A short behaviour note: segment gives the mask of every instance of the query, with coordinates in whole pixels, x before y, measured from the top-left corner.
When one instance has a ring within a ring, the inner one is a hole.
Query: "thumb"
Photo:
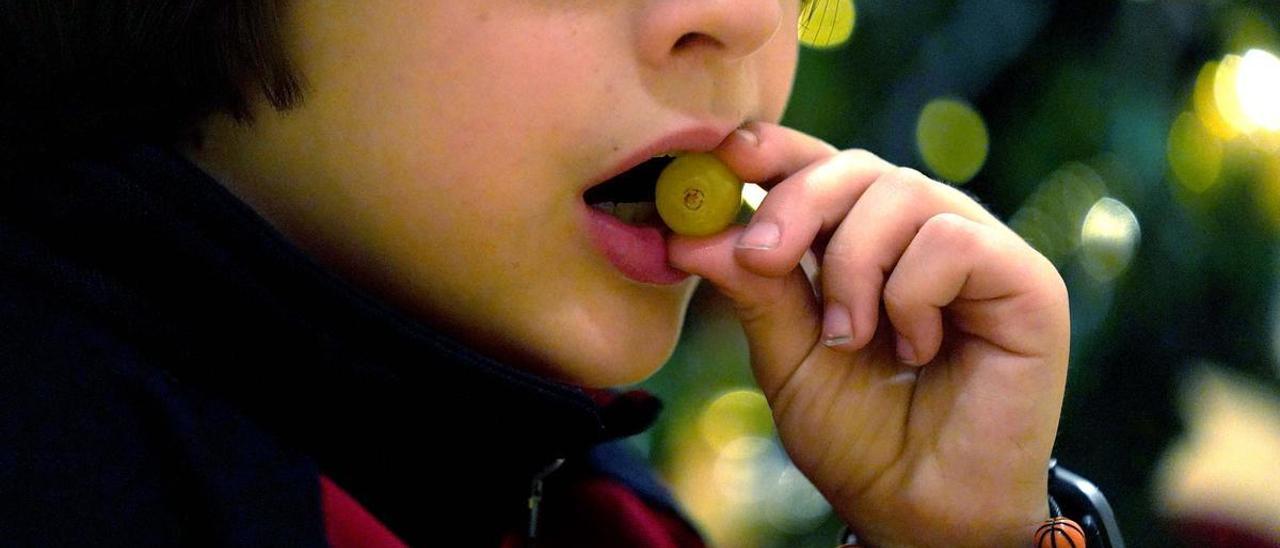
[[[705,279],[730,300],[746,334],[756,379],[764,393],[771,400],[820,339],[821,323],[818,306],[811,284],[799,265],[779,277],[764,276],[746,269],[736,260],[735,245],[744,227],[735,226],[716,235],[705,237],[671,235],[668,245],[668,258],[672,266]]]

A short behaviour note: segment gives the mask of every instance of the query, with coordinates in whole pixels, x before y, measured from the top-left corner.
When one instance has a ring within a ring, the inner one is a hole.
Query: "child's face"
[[[583,190],[660,140],[682,132],[687,139],[669,147],[709,149],[745,120],[778,121],[789,94],[796,60],[799,0],[498,0],[486,2],[363,0],[359,2],[293,2],[284,28],[290,56],[307,84],[301,106],[279,114],[258,103],[254,125],[240,128],[220,117],[208,121],[205,146],[191,155],[302,247],[349,278],[405,310],[491,354],[560,379],[588,386],[616,385],[641,380],[659,368],[673,348],[694,281],[666,279],[665,244],[626,242],[636,231],[609,232],[582,199]]]

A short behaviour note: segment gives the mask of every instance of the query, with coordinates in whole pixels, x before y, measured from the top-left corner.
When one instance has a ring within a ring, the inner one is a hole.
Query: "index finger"
[[[761,180],[772,188],[737,243],[739,264],[760,275],[778,277],[794,269],[807,251],[813,248],[821,235],[832,231],[842,220],[867,187],[885,173],[896,167],[868,152],[859,150],[840,151],[818,139],[795,130],[768,124],[754,124],[746,128],[752,135],[737,135],[722,144],[723,159],[735,173],[747,180]]]
[[[713,153],[744,181],[753,182],[767,189],[788,176],[821,159],[836,155],[838,149],[822,140],[793,129],[774,124],[756,121],[747,123],[732,133]]]

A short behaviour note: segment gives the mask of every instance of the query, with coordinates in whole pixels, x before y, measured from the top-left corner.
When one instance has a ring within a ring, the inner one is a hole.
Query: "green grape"
[[[704,236],[720,232],[730,225],[738,214],[742,203],[742,181],[721,162],[709,153],[690,153],[678,157],[661,172],[656,185],[656,207],[663,222],[676,233],[693,236]]]

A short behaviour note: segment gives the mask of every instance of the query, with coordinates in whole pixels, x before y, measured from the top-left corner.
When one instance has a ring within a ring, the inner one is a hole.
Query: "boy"
[[[4,282],[5,364],[6,507],[0,530],[31,543],[339,544],[348,538],[417,544],[515,545],[528,527],[549,544],[699,543],[659,493],[605,456],[603,442],[642,430],[657,411],[651,399],[597,390],[643,380],[668,359],[696,279],[705,278],[734,301],[749,339],[753,368],[789,455],[867,545],[1022,545],[1047,514],[1046,473],[1065,381],[1069,332],[1066,292],[1052,265],[963,193],[860,151],[845,151],[778,125],[796,64],[799,0],[502,0],[487,3],[371,0],[209,5],[198,2],[136,2],[127,9],[65,13],[5,6],[30,34],[10,39],[33,52],[71,35],[71,71],[26,67],[55,74],[21,98],[55,120],[72,120],[21,146],[55,159],[72,146],[90,159],[25,169],[6,189]],[[622,222],[584,199],[584,192],[658,154],[711,150],[741,177],[772,189],[750,224],[702,239]],[[812,247],[823,269],[816,291],[797,266]],[[640,522],[617,517],[638,500],[652,508]],[[525,504],[546,497],[542,524]],[[11,125],[38,128],[34,114]],[[643,496],[617,492],[620,481]]]

